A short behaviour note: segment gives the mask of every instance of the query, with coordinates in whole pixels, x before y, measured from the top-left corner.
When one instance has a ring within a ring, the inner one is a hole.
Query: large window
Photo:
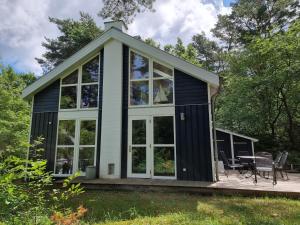
[[[75,109],[82,108],[80,109],[89,108],[96,108],[98,105],[98,91],[99,69],[99,56],[97,56],[91,60],[67,76],[61,79],[61,86],[60,105],[60,109],[64,110],[69,109]]]
[[[56,156],[55,165],[55,174],[62,175],[67,175],[71,174],[75,171],[79,171],[84,174],[87,166],[95,165],[96,134],[96,119],[82,120],[59,120],[57,140]]]
[[[130,83],[129,81],[130,89],[130,99],[129,104],[132,106],[162,105],[167,104],[173,104],[173,70],[170,68],[130,50]]]

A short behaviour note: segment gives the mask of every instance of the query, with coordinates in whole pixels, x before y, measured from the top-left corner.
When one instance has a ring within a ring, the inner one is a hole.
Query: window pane
[[[154,80],[153,83],[153,100],[154,104],[169,104],[173,103],[173,81],[171,80],[165,79],[162,79],[158,80]]]
[[[93,166],[94,164],[94,158],[95,148],[93,147],[83,147],[79,148],[79,156],[78,167],[79,171],[84,172],[86,171],[86,167],[89,166]]]
[[[57,174],[72,174],[73,166],[73,158],[74,148],[72,147],[59,147],[57,148],[55,172]]]
[[[97,107],[98,101],[98,85],[83,85],[81,88],[81,108],[90,108]]]
[[[96,126],[96,121],[94,120],[83,120],[85,121],[81,121],[80,130],[80,145],[93,145],[95,144]]]
[[[59,121],[58,138],[58,145],[74,145],[75,141],[75,120],[61,120]]]
[[[146,120],[133,120],[132,123],[132,144],[146,144]]]
[[[71,86],[67,87],[62,87],[61,90],[61,95],[60,108],[63,109],[71,109],[76,108],[77,104],[77,86]]]
[[[155,147],[154,150],[154,176],[175,176],[175,172],[174,155],[174,148],[172,147]]]
[[[149,82],[147,81],[133,81],[131,82],[130,99],[130,104],[133,105],[147,105],[149,101]]]
[[[173,117],[171,116],[165,116],[163,117],[154,117],[154,144],[174,144],[174,124]]]
[[[147,58],[132,52],[131,53],[131,58],[130,63],[131,61],[130,70],[130,78],[133,79],[144,79],[149,77],[149,61]]]
[[[82,71],[82,83],[85,83],[98,82],[99,70],[99,56],[96,57],[84,65],[83,64]]]
[[[62,84],[77,84],[78,82],[78,70],[75,71],[66,77],[62,79]]]
[[[132,150],[132,173],[146,173],[146,147],[133,147]]]
[[[155,62],[153,62],[153,76],[156,77],[172,78],[173,77],[173,73],[172,69],[171,69],[160,64]]]

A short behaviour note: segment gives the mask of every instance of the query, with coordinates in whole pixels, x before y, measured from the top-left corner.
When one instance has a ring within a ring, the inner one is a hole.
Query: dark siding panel
[[[54,169],[55,147],[56,143],[57,123],[57,112],[44,112],[42,113],[33,113],[32,118],[31,142],[32,143],[40,137],[44,138],[43,144],[40,147],[44,149],[44,158],[47,159],[47,171],[53,171]]]
[[[104,49],[102,49],[100,53],[100,70],[99,89],[99,94],[98,105],[99,109],[98,114],[98,126],[97,137],[97,141],[96,160],[96,176],[99,177],[100,162],[101,144],[101,136],[102,118],[102,111],[103,93],[103,75],[104,63],[103,65],[104,57]]]
[[[248,155],[252,155],[252,149],[251,140],[237,136],[233,135],[234,148],[234,152],[235,156],[241,155],[245,155],[244,152],[248,152]]]
[[[59,99],[60,84],[60,80],[58,80],[53,83],[35,95],[34,97],[33,112],[56,112],[58,111]]]
[[[123,91],[122,108],[123,112],[122,115],[122,140],[121,161],[121,178],[126,178],[127,176],[127,148],[128,128],[128,84],[129,56],[129,50],[128,46],[123,45]]]
[[[194,78],[175,69],[175,100],[176,108],[175,106],[176,126],[176,149],[177,171],[177,178],[180,180],[189,180],[212,181],[212,167],[211,156],[210,141],[209,118],[207,88],[207,84],[204,82]],[[184,113],[185,117],[185,120],[181,120],[180,113]]]
[[[216,132],[217,140],[217,145],[218,151],[224,151],[228,159],[231,159],[232,157],[231,151],[231,147],[230,134],[220,131],[217,130]],[[219,159],[221,159],[220,155],[219,154]]]

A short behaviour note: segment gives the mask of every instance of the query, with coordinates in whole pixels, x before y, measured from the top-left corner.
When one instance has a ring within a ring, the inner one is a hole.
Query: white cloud
[[[94,17],[98,25],[103,25],[102,19],[96,16],[102,5],[102,0],[42,0],[0,0],[0,13],[1,17],[0,24],[0,57],[3,62],[10,64],[18,70],[26,72],[31,71],[39,75],[43,72],[34,58],[39,57],[45,50],[40,46],[45,37],[55,37],[59,34],[56,26],[48,22],[48,16],[63,18],[79,18],[79,11],[88,12]],[[158,41],[162,44],[175,43],[177,37],[181,37],[186,44],[193,35],[202,31],[208,34],[216,22],[218,13],[228,13],[230,9],[223,6],[222,0],[190,0],[186,1],[180,0],[156,0],[155,6],[156,12],[154,13],[148,12],[138,15],[133,24],[129,25],[129,33],[133,35],[140,35],[145,38],[150,37]]]

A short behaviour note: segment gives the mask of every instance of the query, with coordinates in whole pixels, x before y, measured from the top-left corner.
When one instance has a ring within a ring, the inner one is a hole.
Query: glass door
[[[150,147],[151,149],[149,134],[150,136],[149,127],[150,122],[150,117],[146,116],[135,116],[129,118],[128,153],[128,177],[150,178]]]

